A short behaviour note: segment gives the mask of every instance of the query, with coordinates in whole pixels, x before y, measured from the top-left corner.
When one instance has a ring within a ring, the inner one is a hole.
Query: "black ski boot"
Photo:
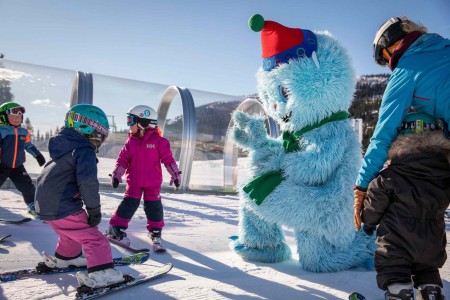
[[[422,289],[418,289],[417,291],[416,300],[445,300],[445,299],[444,295],[443,295],[440,287],[433,285],[429,285]]]
[[[397,294],[393,294],[388,291],[386,292],[385,296],[385,300],[414,300],[414,293],[413,289],[403,289]]]
[[[114,226],[110,225],[109,230],[108,228],[107,235],[111,238],[117,240],[129,245],[130,243],[129,239],[127,237],[126,230],[127,228],[120,226]]]

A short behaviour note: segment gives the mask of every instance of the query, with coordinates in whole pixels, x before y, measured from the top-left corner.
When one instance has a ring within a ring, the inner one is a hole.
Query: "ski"
[[[165,246],[159,243],[154,243],[152,246],[152,250],[157,253],[162,253],[167,251],[168,250],[164,247]]]
[[[51,275],[55,274],[73,272],[87,269],[86,266],[80,267],[70,266],[66,268],[50,268],[46,266],[43,262],[40,262],[36,268],[25,269],[3,273],[0,274],[0,282],[6,282],[26,278],[42,275]],[[112,259],[115,266],[135,264],[143,263],[148,260],[150,254],[146,252],[142,252],[127,256]]]
[[[350,294],[348,298],[350,300],[366,300],[365,296],[364,296],[361,294],[357,292],[354,292]]]
[[[14,224],[20,224],[28,222],[32,220],[33,219],[26,217],[26,218],[24,217],[20,219],[14,219],[0,218],[0,222]]]
[[[114,239],[107,235],[105,235],[111,243],[119,246],[132,252],[137,253],[144,252],[148,252],[151,250],[147,248],[143,248],[139,249],[127,244],[128,243],[124,243],[116,239]]]
[[[0,236],[0,242],[2,242],[7,238],[11,236],[12,235],[7,235],[5,236]]]
[[[149,235],[152,246],[152,250],[157,253],[163,253],[167,251],[167,250],[163,244],[162,245],[161,240],[159,237],[159,242],[154,242],[151,236]]]
[[[130,275],[124,275],[125,281],[123,282],[114,284],[109,286],[97,288],[91,288],[85,285],[81,285],[81,286],[77,288],[76,300],[85,300],[96,299],[117,292],[130,288],[135,286],[158,278],[167,273],[172,269],[172,263],[169,263],[157,268],[148,274],[144,275],[144,277],[138,278],[136,279]]]

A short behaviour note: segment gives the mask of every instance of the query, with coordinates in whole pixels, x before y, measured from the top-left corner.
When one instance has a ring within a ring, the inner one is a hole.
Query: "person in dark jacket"
[[[363,230],[370,236],[378,224],[376,242],[379,246],[375,253],[375,266],[378,286],[383,290],[387,290],[386,299],[414,299],[413,285],[418,291],[415,299],[444,299],[441,289],[443,287],[438,268],[442,267],[446,259],[446,236],[444,214],[449,205],[450,199],[450,140],[445,137],[441,130],[430,131],[438,125],[430,115],[416,112],[408,114],[402,124],[402,133],[412,132],[412,134],[400,134],[391,147],[388,153],[389,163],[369,185],[362,212]]]
[[[30,132],[21,126],[23,119],[23,115],[26,109],[18,103],[8,102],[0,105],[0,185],[1,187],[8,177],[22,194],[29,211],[31,214],[35,215],[34,196],[35,198],[35,188],[31,178],[24,167],[25,159],[25,151],[32,155],[38,162],[39,166],[45,165],[45,158],[35,146],[31,143]]]
[[[81,266],[87,265],[88,275],[78,271],[77,276],[80,285],[84,284],[90,287],[99,287],[123,281],[123,273],[113,268],[111,248],[108,240],[99,230],[97,226],[102,218],[99,191],[99,183],[97,177],[97,164],[96,151],[107,137],[109,130],[108,120],[104,112],[99,108],[92,105],[80,104],[72,107],[66,115],[65,124],[61,131],[51,138],[49,142],[49,151],[51,160],[46,166],[37,180],[36,197],[36,210],[40,218],[46,221],[59,236],[58,242],[54,257],[43,252],[44,264],[51,268],[63,268],[70,265]],[[81,255],[83,249],[86,259]]]
[[[392,72],[385,90],[379,111],[378,121],[368,147],[365,153],[359,173],[354,186],[354,222],[356,230],[360,230],[361,222],[360,213],[369,182],[375,178],[387,159],[390,146],[397,136],[397,129],[408,112],[413,108],[418,111],[426,113],[437,119],[443,119],[443,129],[448,138],[450,134],[450,39],[443,37],[436,33],[429,33],[426,27],[417,22],[413,22],[403,15],[387,20],[376,33],[373,45],[373,55],[376,63],[382,66],[388,66]]]

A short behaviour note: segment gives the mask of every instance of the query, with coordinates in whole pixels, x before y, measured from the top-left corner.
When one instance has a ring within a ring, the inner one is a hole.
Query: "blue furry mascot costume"
[[[291,259],[291,252],[284,240],[282,225],[294,230],[301,267],[311,272],[335,272],[358,266],[373,268],[374,238],[368,236],[362,231],[355,232],[353,225],[353,187],[361,162],[361,147],[347,112],[352,100],[355,82],[355,75],[348,55],[336,39],[326,32],[317,32],[296,28],[289,28],[272,21],[265,21],[261,15],[254,15],[248,22],[253,31],[261,31],[263,66],[257,71],[258,90],[266,112],[281,125],[282,135],[278,140],[267,136],[264,117],[254,117],[237,110],[233,115],[234,126],[231,132],[235,144],[250,152],[252,180],[241,188],[239,235],[230,245],[234,251],[248,261],[272,263]]]

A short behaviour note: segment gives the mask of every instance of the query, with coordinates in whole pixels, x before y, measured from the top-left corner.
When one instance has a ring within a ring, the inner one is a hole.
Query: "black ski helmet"
[[[399,16],[397,17],[391,18],[384,23],[380,27],[376,33],[375,38],[373,44],[373,56],[376,63],[381,66],[386,66],[389,62],[382,56],[382,50],[391,46],[400,39],[404,38],[407,34],[402,27],[402,23],[411,22],[408,18],[404,16]]]

